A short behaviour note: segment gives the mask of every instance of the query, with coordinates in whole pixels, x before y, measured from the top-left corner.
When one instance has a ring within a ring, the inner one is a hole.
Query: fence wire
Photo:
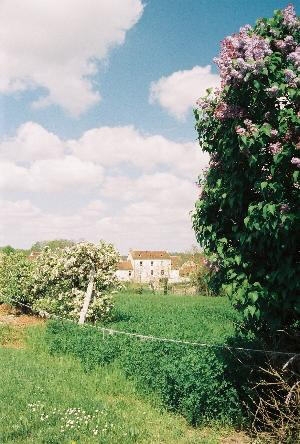
[[[296,357],[300,356],[300,354],[297,353],[274,350],[259,349],[243,347],[235,347],[226,345],[210,344],[204,342],[190,341],[178,339],[160,337],[138,333],[129,332],[90,324],[84,324],[80,327],[86,327],[86,326],[94,328],[100,331],[104,334],[113,335],[121,335],[129,337],[133,337],[138,339],[183,345],[187,345],[195,347],[200,347],[227,350],[231,352],[238,351],[250,353],[261,353],[266,355],[279,356],[287,356],[293,359]],[[28,309],[32,312],[44,318],[51,319],[60,320],[64,322],[70,322],[79,325],[75,321],[64,317],[49,313],[47,311],[35,310],[30,306],[12,298],[11,301],[19,305]]]

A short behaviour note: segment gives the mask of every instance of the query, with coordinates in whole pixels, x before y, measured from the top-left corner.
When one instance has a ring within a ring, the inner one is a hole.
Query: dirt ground
[[[24,327],[32,325],[40,324],[44,322],[44,320],[36,316],[24,314],[19,310],[13,307],[8,304],[0,304],[0,325],[8,325],[16,327]]]
[[[251,442],[250,438],[244,433],[242,432],[237,432],[233,434],[232,434],[229,436],[221,439],[220,444],[250,444]]]

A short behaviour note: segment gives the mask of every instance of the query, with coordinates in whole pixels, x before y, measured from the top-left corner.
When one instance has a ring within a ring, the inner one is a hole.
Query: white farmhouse
[[[171,258],[169,254],[165,251],[150,251],[130,250],[128,257],[128,261],[132,263],[133,268],[134,280],[137,282],[148,282],[156,280],[163,277],[169,278],[171,271]]]
[[[131,281],[139,283],[147,283],[157,281],[162,278],[167,278],[170,283],[180,282],[181,280],[179,273],[178,256],[170,256],[170,254],[165,251],[130,250],[126,261],[119,262],[116,274],[120,281]]]

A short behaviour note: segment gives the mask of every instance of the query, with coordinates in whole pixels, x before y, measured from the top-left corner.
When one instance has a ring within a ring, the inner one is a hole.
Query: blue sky
[[[273,10],[286,7],[286,1],[204,0],[149,0],[143,3],[139,0],[48,0],[38,6],[34,0],[2,0],[0,7],[0,27],[2,34],[0,45],[0,59],[5,70],[0,76],[1,117],[0,126],[1,209],[3,220],[0,235],[0,243],[26,247],[37,240],[64,237],[96,241],[102,238],[113,242],[123,254],[129,248],[164,248],[172,250],[187,250],[195,241],[189,216],[198,192],[195,182],[198,174],[207,164],[207,158],[197,145],[192,110],[196,98],[202,94],[206,87],[218,85],[218,74],[212,60],[218,53],[221,40],[247,23],[253,24],[258,17],[271,17]],[[299,13],[300,1],[293,3]]]

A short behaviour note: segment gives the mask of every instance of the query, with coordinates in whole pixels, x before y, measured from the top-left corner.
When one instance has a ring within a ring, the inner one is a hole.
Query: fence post
[[[86,316],[91,299],[93,289],[95,273],[94,267],[90,273],[89,281],[86,293],[84,299],[83,305],[81,310],[79,320],[79,324],[84,324]]]

